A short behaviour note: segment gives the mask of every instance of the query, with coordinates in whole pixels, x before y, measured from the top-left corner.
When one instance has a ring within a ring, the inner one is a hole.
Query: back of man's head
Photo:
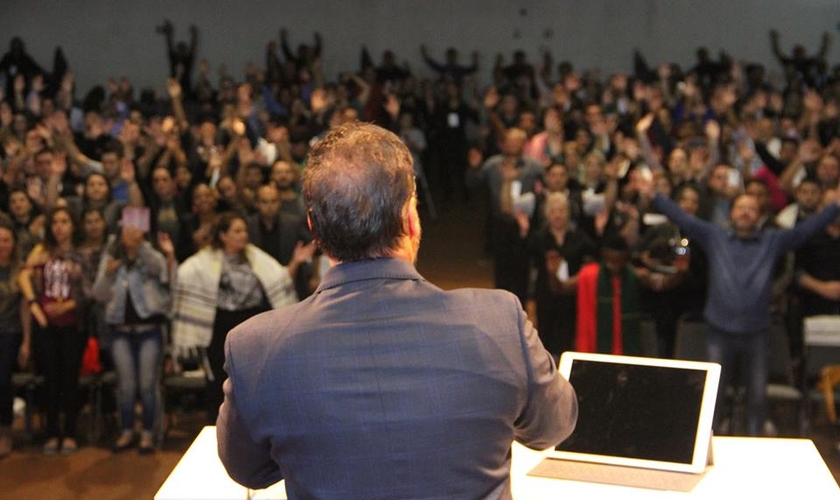
[[[303,177],[303,192],[313,235],[324,252],[333,259],[344,262],[388,256],[405,233],[404,212],[415,188],[411,153],[395,134],[371,124],[352,122],[333,129],[312,149]]]

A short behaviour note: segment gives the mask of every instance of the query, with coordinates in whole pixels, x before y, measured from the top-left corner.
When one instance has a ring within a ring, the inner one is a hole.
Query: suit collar
[[[360,261],[339,263],[328,270],[323,277],[316,293],[351,282],[378,279],[417,280],[425,281],[412,264],[402,259],[388,258],[381,258]]]

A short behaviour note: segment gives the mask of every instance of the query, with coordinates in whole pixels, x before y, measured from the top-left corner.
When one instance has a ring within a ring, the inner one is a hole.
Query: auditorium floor
[[[32,445],[19,447],[12,455],[0,461],[0,498],[61,500],[68,499],[124,500],[151,499],[205,422],[202,411],[194,410],[183,413],[170,431],[160,451],[150,456],[139,456],[133,451],[113,455],[108,447],[113,437],[113,427],[105,425],[104,436],[100,444],[83,446],[79,452],[69,457],[44,455],[40,453],[40,441],[36,435]],[[492,264],[482,251],[483,219],[478,208],[465,205],[457,205],[443,214],[438,222],[424,221],[424,234],[418,266],[422,274],[430,281],[445,289],[464,286],[489,287],[492,283]],[[827,424],[822,409],[817,406],[811,436],[835,477],[840,483],[840,455],[834,445],[840,435],[834,427]],[[790,408],[774,408],[773,417],[781,422],[792,422]],[[782,436],[794,436],[792,426],[779,425]],[[89,417],[83,413],[79,428],[84,429]],[[21,421],[15,424],[20,435]]]

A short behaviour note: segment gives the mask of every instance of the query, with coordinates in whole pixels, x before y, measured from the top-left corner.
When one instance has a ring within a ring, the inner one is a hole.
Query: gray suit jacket
[[[225,397],[217,424],[219,455],[232,478],[246,486],[261,489],[285,477],[289,499],[385,499],[422,498],[457,499],[509,498],[510,449],[513,438],[534,449],[557,445],[572,432],[577,416],[577,400],[571,385],[560,376],[515,296],[505,291],[467,289],[445,292],[425,281],[410,263],[393,258],[339,264],[327,272],[318,290],[305,301],[255,317],[231,331],[227,339]]]

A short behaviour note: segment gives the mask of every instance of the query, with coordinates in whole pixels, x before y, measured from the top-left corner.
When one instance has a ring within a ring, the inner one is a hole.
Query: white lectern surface
[[[714,437],[713,442],[714,464],[694,489],[688,493],[655,490],[528,476],[527,473],[543,460],[548,451],[537,452],[513,443],[512,486],[514,498],[521,500],[554,499],[580,493],[581,498],[602,498],[612,494],[623,500],[669,498],[714,499],[739,497],[744,498],[771,498],[840,499],[840,489],[813,443],[805,439]],[[217,455],[215,427],[209,426],[203,429],[156,494],[155,500],[244,500],[248,498],[248,490],[237,484],[227,475]],[[283,481],[267,489],[251,492],[251,499],[287,499]]]

